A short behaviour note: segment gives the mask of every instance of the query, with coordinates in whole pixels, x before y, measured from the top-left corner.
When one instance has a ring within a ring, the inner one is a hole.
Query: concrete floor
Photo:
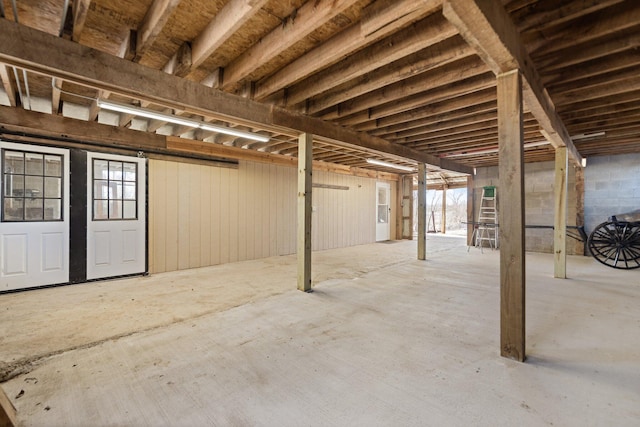
[[[427,262],[415,261],[416,242],[382,243],[314,253],[314,293],[306,294],[295,290],[295,257],[287,256],[153,276],[0,295],[0,374],[2,386],[17,408],[22,426],[175,425],[352,426],[461,426],[475,425],[640,426],[640,272],[617,271],[586,257],[569,257],[567,280],[552,279],[552,255],[527,254],[527,363],[522,364],[498,357],[499,325],[498,251],[467,250],[463,239],[429,235]]]

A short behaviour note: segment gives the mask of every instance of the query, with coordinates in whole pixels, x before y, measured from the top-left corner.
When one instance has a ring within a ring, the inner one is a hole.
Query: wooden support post
[[[580,167],[581,168],[574,168],[575,174],[576,207],[576,212],[575,221],[576,226],[584,226],[584,203],[585,191],[584,168]],[[582,242],[579,247],[576,245],[575,255],[588,255],[587,242]]]
[[[2,388],[0,386],[0,427],[14,427],[18,425],[17,420],[17,416],[15,407]]]
[[[473,246],[473,235],[474,227],[473,223],[474,219],[474,179],[472,174],[467,177],[467,240],[467,246]]]
[[[567,202],[568,160],[567,147],[557,147],[555,150],[555,160],[554,211],[554,278],[566,278],[566,233],[567,211]]]
[[[298,225],[297,230],[297,259],[298,263],[297,284],[299,290],[306,292],[311,292],[311,259],[312,253],[311,249],[312,199],[312,135],[308,133],[304,133],[299,136],[298,153],[298,206],[297,221]]]
[[[524,201],[523,119],[522,80],[519,70],[514,70],[497,76],[499,163],[499,185],[505,205],[510,209],[499,209],[500,255],[501,337],[501,355],[522,362],[525,358],[525,256]]]
[[[418,260],[426,260],[426,211],[427,213],[426,204],[427,189],[426,184],[426,164],[420,162],[418,165]]]
[[[442,234],[446,234],[446,220],[447,190],[447,185],[443,185],[442,196],[442,202],[441,223],[441,232]]]
[[[401,177],[402,189],[402,238],[404,239],[413,240],[413,208],[414,204],[413,191],[413,181],[414,179],[412,175],[405,175]]]

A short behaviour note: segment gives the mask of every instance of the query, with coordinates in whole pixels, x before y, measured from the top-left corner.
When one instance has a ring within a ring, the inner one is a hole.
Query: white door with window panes
[[[146,270],[146,199],[146,160],[141,158],[93,153],[88,153],[87,194],[87,280],[142,273]]]
[[[64,149],[18,144],[0,141],[2,193],[2,208],[0,224],[0,291],[13,290],[56,284],[67,283],[69,279],[69,179],[69,151]]]
[[[383,241],[390,240],[390,184],[386,183],[378,182],[376,186],[376,241]]]

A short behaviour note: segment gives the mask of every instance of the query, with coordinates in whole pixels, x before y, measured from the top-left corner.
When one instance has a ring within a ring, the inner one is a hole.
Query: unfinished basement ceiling
[[[295,114],[317,118],[398,145],[467,167],[497,165],[497,148],[496,75],[443,13],[443,1],[387,0],[253,0],[77,0],[68,2],[49,0],[2,0],[4,19],[18,23],[175,76],[267,105],[281,107]],[[502,0],[502,5],[516,28],[541,82],[578,151],[583,157],[640,152],[640,79],[638,75],[640,30],[640,2],[633,0],[566,1],[550,0]],[[0,68],[4,92],[0,94],[0,104],[185,138],[291,156],[297,156],[297,131],[215,115],[215,111],[193,114],[175,105],[163,105],[65,80],[7,65]],[[95,106],[98,97],[270,136],[269,142],[258,142],[121,114],[106,113]],[[370,165],[365,160],[371,157],[414,168],[417,161],[377,150],[342,144],[328,138],[314,137],[314,159],[344,165],[394,172],[386,167]],[[540,131],[542,127],[525,106],[524,127],[525,161],[553,160],[554,149]]]

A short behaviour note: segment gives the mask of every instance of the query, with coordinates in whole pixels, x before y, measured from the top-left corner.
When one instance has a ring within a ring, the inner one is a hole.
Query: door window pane
[[[93,216],[93,220],[106,220],[137,219],[137,163],[97,159],[93,159],[93,207],[94,211]]]
[[[108,213],[108,201],[106,200],[97,200],[95,201],[94,202],[94,219],[99,220],[104,220],[109,218]]]
[[[11,197],[23,197],[25,193],[24,192],[24,175],[5,175],[5,190],[4,195]]]
[[[46,221],[61,220],[61,199],[45,199],[44,216],[44,220]]]
[[[24,217],[24,200],[21,198],[5,198],[4,201],[4,209],[3,209],[5,221],[23,221]]]
[[[123,189],[124,188],[123,198],[127,200],[136,200],[136,183],[126,182],[125,181]]]
[[[4,172],[14,174],[24,174],[24,152],[6,151],[5,150]]]
[[[44,155],[45,163],[45,176],[56,177],[62,177],[62,167],[61,160],[60,156],[50,155]]]
[[[4,150],[2,150],[2,174],[4,185],[2,193],[3,200],[2,221],[61,221],[63,204],[62,193],[63,182],[62,171],[63,157],[60,155]]]
[[[108,177],[108,161],[104,160],[94,159],[93,164],[94,175],[94,179],[107,179]]]
[[[43,160],[44,156],[41,154],[31,153],[25,153],[26,173],[28,175],[33,175],[44,176],[44,167],[43,169],[44,164]]]
[[[45,198],[55,198],[57,199],[61,197],[61,190],[62,192],[61,186],[62,182],[61,178],[45,177],[44,181],[45,187],[44,194],[45,192]]]
[[[388,209],[387,205],[378,205],[378,223],[387,223],[388,221]]]
[[[127,200],[123,202],[123,218],[126,219],[135,219],[137,216],[136,207],[137,203],[134,201],[132,201]]]
[[[112,219],[121,219],[122,217],[122,201],[120,200],[109,200],[109,218]]]
[[[40,221],[44,219],[43,212],[43,199],[37,198],[33,199],[27,198],[25,201],[25,221]]]
[[[25,176],[25,197],[30,198],[42,198],[44,193],[44,184],[42,176]]]

